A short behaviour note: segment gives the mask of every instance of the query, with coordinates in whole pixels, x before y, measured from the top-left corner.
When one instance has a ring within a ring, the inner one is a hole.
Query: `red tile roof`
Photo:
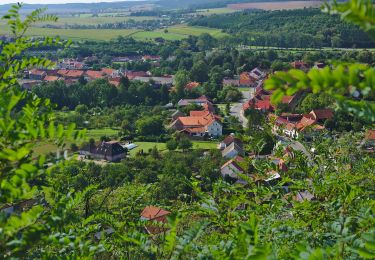
[[[111,68],[103,68],[102,67],[101,72],[107,75],[111,76],[116,70],[115,70]]]
[[[190,91],[194,89],[195,88],[199,87],[200,85],[200,83],[196,82],[192,82],[188,83],[185,87],[185,89],[186,89]]]
[[[239,81],[240,85],[249,85],[253,84],[256,80],[255,78],[251,77],[250,73],[248,72],[244,72],[240,74],[240,79]]]
[[[166,221],[165,217],[171,213],[171,212],[165,210],[161,208],[153,206],[149,206],[145,207],[140,216],[148,220],[154,220],[162,222],[166,222]]]
[[[367,130],[365,136],[366,139],[369,140],[375,140],[375,130]]]
[[[72,78],[78,78],[84,75],[85,72],[80,70],[60,70],[56,73],[59,75],[63,77]]]
[[[324,120],[333,118],[334,115],[332,110],[330,109],[315,109],[317,110],[313,110],[309,113],[314,117],[315,120]]]
[[[99,71],[89,70],[87,70],[85,74],[91,79],[100,79],[104,77],[103,72]]]
[[[46,73],[45,71],[36,69],[31,69],[29,72],[29,74],[41,76],[45,75]]]
[[[48,82],[55,81],[56,81],[60,79],[60,77],[56,76],[46,76],[44,79],[44,81],[50,81]]]

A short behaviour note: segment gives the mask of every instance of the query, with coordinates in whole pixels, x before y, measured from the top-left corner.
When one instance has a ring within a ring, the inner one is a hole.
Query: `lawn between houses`
[[[136,155],[140,150],[142,150],[146,153],[151,149],[155,147],[161,152],[163,152],[167,150],[166,145],[165,143],[149,142],[134,142],[134,143],[139,146],[135,148],[130,151],[129,154],[132,157]],[[203,149],[208,150],[217,148],[217,142],[213,141],[192,141],[193,145],[192,149]]]
[[[112,139],[117,139],[118,135],[118,130],[110,128],[104,128],[102,129],[91,129],[87,130],[86,134],[83,141],[87,141],[92,138],[95,140],[100,140],[101,137],[104,136],[110,137]],[[151,149],[156,146],[158,150],[162,152],[167,150],[165,143],[151,142],[136,142],[134,143],[139,146],[129,152],[130,156],[135,156],[138,151],[142,150],[146,153]],[[52,143],[44,142],[36,145],[34,149],[34,155],[38,156],[44,154],[52,153],[56,153],[58,150],[58,146]],[[192,141],[193,145],[193,149],[216,149],[217,142],[213,141]],[[66,142],[65,148],[69,149],[72,142]]]

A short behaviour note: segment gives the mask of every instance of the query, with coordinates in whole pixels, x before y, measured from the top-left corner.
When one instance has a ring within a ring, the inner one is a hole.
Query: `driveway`
[[[242,123],[243,127],[247,127],[247,122],[248,124],[246,117],[244,116],[244,112],[242,109],[243,104],[247,101],[252,98],[255,90],[254,88],[249,88],[249,89],[245,91],[241,91],[243,95],[243,99],[238,103],[234,103],[231,105],[230,114],[231,115],[236,117]]]

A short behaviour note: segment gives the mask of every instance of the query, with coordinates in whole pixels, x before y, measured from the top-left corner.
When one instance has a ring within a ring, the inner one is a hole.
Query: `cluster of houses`
[[[191,104],[201,106],[203,110],[194,111],[190,111],[189,115],[184,114],[178,110],[172,114],[172,121],[168,128],[185,134],[191,137],[195,137],[200,138],[208,136],[209,137],[218,137],[222,136],[222,130],[223,128],[220,122],[221,118],[215,114],[214,108],[212,103],[206,96],[202,96],[196,99],[182,99],[178,102],[177,106],[181,108],[187,106]]]
[[[88,63],[94,63],[98,61],[97,57],[93,56],[91,57],[87,57],[83,60],[73,59],[65,59],[58,61],[53,69],[36,68],[26,71],[25,72],[23,78],[19,80],[21,86],[26,89],[30,89],[34,86],[41,84],[43,82],[49,82],[61,80],[68,84],[72,84],[77,82],[81,79],[85,79],[87,81],[91,81],[99,79],[107,79],[109,83],[117,87],[120,83],[121,77],[126,77],[132,81],[139,81],[153,84],[153,86],[157,86],[166,85],[170,87],[173,85],[174,79],[173,75],[167,75],[156,77],[147,71],[131,71],[123,69],[102,68],[99,70],[95,70],[89,69]],[[160,56],[145,55],[131,58],[128,57],[120,58],[118,62],[123,61],[129,62],[134,61],[142,61],[157,62],[161,59]]]
[[[112,60],[112,62],[117,62],[121,63],[130,62],[128,63],[137,62],[142,62],[140,61],[147,62],[159,62],[161,59],[161,57],[156,55],[145,55],[141,56],[139,55],[137,56],[130,56],[114,57]]]
[[[228,160],[221,166],[220,170],[222,178],[235,184],[246,185],[250,182],[262,183],[268,185],[273,185],[281,180],[284,173],[288,171],[289,169],[286,162],[289,158],[293,158],[294,154],[292,149],[288,146],[284,148],[284,154],[282,158],[271,155],[258,155],[252,154],[248,155],[248,159],[262,159],[271,162],[275,165],[274,170],[270,170],[263,175],[260,175],[255,173],[249,174],[246,159],[246,154],[243,149],[243,145],[240,139],[235,137],[233,134],[226,137],[218,146],[222,153],[223,158]],[[297,192],[293,199],[299,201],[310,200],[314,199],[314,195],[306,190]],[[288,191],[287,184],[284,188],[287,193]]]
[[[268,75],[266,73],[262,71],[258,68],[255,68],[249,72],[243,72],[238,76],[234,78],[224,78],[222,84],[223,82],[223,86],[227,86],[248,87],[255,87],[263,82],[264,78]]]
[[[273,115],[275,114],[270,114],[270,117],[275,119],[274,122],[274,127],[273,129],[275,133],[281,133],[289,137],[294,138],[298,138],[301,133],[303,133],[305,137],[318,132],[325,129],[324,122],[329,119],[332,119],[334,115],[333,110],[329,109],[316,109],[307,114],[299,114],[283,113],[279,116]]]

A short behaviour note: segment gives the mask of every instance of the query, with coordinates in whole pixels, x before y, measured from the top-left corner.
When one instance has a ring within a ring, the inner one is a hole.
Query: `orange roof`
[[[367,130],[365,136],[366,139],[369,140],[375,140],[375,130]]]
[[[186,127],[202,127],[207,126],[211,124],[218,119],[211,113],[206,116],[195,116],[183,117],[179,117],[178,119],[181,123],[183,125]]]
[[[303,116],[303,118],[301,120],[296,126],[299,130],[302,129],[303,129],[316,123],[316,121],[315,120],[310,118],[306,116]]]
[[[46,72],[42,70],[35,69],[31,69],[29,72],[30,74],[37,75],[41,76],[45,74]]]
[[[208,114],[212,114],[208,111],[190,111],[190,116],[193,117],[204,117],[210,115]]]
[[[315,119],[318,120],[331,119],[333,116],[333,111],[330,109],[316,109],[311,111],[310,114],[314,116]]]
[[[111,75],[116,71],[114,69],[108,68],[103,68],[101,69],[102,73],[103,73],[107,75]]]
[[[56,81],[60,79],[58,76],[46,76],[44,79],[44,81]]]
[[[100,71],[88,70],[87,69],[86,74],[87,76],[93,79],[98,79],[103,78],[103,72]]]
[[[192,90],[200,85],[198,82],[192,82],[188,83],[185,87],[186,89],[191,91]]]
[[[60,70],[56,73],[64,77],[74,78],[78,78],[84,75],[84,71],[78,70]]]
[[[191,133],[201,133],[205,132],[205,128],[203,127],[199,127],[195,128],[187,128],[181,131],[185,131]]]
[[[171,212],[165,210],[158,207],[152,206],[149,206],[145,207],[141,214],[141,218],[142,217],[148,220],[160,220],[161,217],[164,217],[170,214]]]
[[[240,74],[240,85],[250,85],[255,82],[255,79],[252,77],[251,76],[249,72],[244,72]]]
[[[295,96],[284,96],[283,95],[282,100],[281,102],[285,104],[289,104],[293,101],[294,97]]]

